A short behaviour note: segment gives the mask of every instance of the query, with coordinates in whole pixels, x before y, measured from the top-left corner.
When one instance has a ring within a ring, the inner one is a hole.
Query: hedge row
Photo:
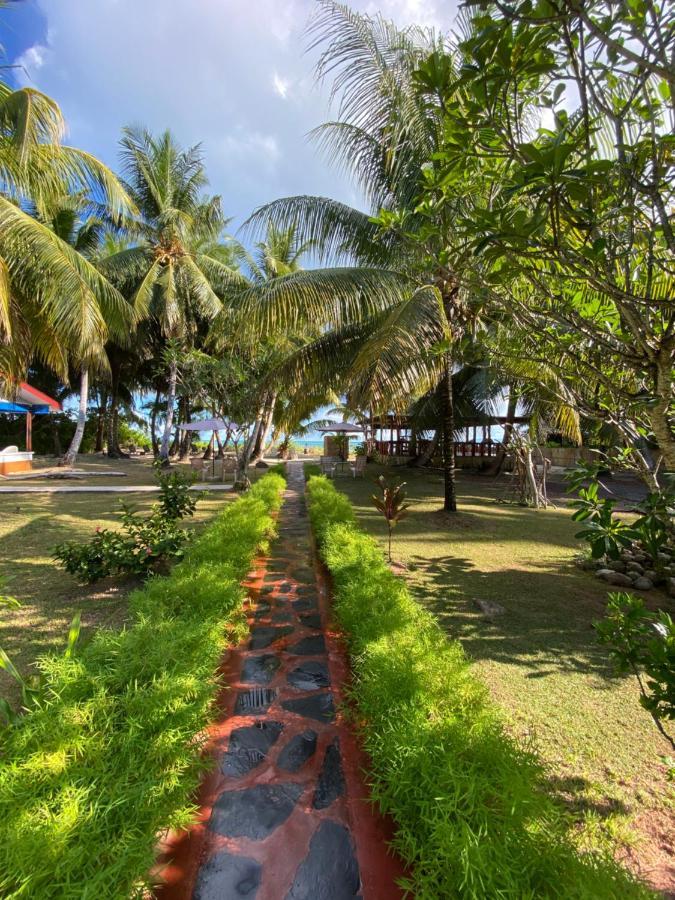
[[[224,648],[245,631],[242,581],[256,552],[265,546],[273,531],[272,513],[280,506],[284,479],[274,472],[259,480],[248,494],[230,504],[192,545],[183,561],[166,577],[154,577],[130,597],[131,624],[121,632],[100,631],[72,660],[48,656],[39,662],[48,687],[45,702],[2,736],[0,786],[0,896],[15,898],[125,898],[141,896],[153,862],[159,832],[188,825],[195,811],[190,801],[204,767],[198,736],[210,720],[218,683],[216,673]]]
[[[569,820],[541,788],[543,774],[537,759],[508,736],[484,686],[475,678],[458,642],[449,640],[432,617],[413,600],[403,580],[392,574],[376,541],[358,529],[350,502],[322,475],[308,480],[309,510],[320,551],[334,581],[334,611],[348,638],[354,673],[352,697],[358,710],[364,743],[372,763],[370,783],[379,808],[393,817],[397,826],[395,846],[412,871],[407,886],[418,900],[459,897],[476,898],[632,898],[652,895],[611,859],[578,853],[568,836]]]

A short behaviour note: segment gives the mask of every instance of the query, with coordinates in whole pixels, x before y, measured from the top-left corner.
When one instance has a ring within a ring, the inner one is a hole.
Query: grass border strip
[[[485,687],[473,674],[459,642],[448,640],[432,615],[416,604],[402,578],[395,576],[386,563],[379,543],[358,528],[350,501],[326,478],[308,466],[309,511],[319,550],[334,582],[334,612],[347,637],[355,677],[351,695],[358,712],[362,739],[372,765],[369,777],[373,796],[382,811],[394,819],[397,829],[394,845],[413,872],[405,885],[418,900],[436,900],[440,897],[493,898],[634,898],[655,896],[610,857],[580,852],[570,837],[568,817],[544,791],[540,760],[507,735],[499,711],[489,698]]]
[[[155,860],[157,836],[166,829],[187,828],[196,813],[191,799],[208,762],[201,754],[205,727],[211,722],[219,683],[216,673],[226,646],[243,635],[247,627],[243,609],[245,590],[240,586],[256,553],[265,549],[275,530],[273,515],[281,505],[285,479],[276,471],[262,477],[248,493],[227,506],[190,546],[183,561],[165,577],[153,577],[130,597],[131,625],[119,632],[101,630],[73,659],[46,655],[39,663],[47,684],[47,700],[1,736],[0,803],[0,895],[7,898],[140,898]]]

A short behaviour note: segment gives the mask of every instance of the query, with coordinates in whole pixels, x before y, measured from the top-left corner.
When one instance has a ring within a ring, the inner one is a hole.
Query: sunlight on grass
[[[580,547],[574,538],[575,527],[566,508],[538,511],[496,503],[498,492],[490,479],[463,478],[460,483],[460,514],[451,520],[439,511],[442,485],[437,477],[407,468],[390,473],[406,480],[411,507],[409,517],[395,530],[393,558],[407,566],[404,574],[416,597],[435,614],[448,635],[460,639],[474,666],[508,716],[509,727],[518,738],[537,749],[550,768],[550,788],[562,797],[584,826],[578,840],[593,847],[605,841],[629,845],[640,839],[629,826],[646,807],[659,817],[667,835],[673,796],[660,756],[666,751],[648,714],[640,707],[634,681],[614,676],[606,652],[597,642],[592,623],[603,615],[608,588],[573,564]],[[385,527],[368,500],[373,488],[369,469],[366,480],[338,479],[337,486],[353,500],[360,524],[385,544]],[[503,606],[504,614],[489,618],[476,606],[476,599],[493,601]],[[664,602],[662,595],[654,595],[653,602]]]

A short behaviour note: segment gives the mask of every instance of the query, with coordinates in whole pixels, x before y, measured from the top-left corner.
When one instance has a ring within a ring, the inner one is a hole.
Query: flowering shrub
[[[178,472],[162,475],[158,470],[157,477],[160,489],[160,501],[153,506],[149,515],[144,517],[122,502],[121,531],[98,528],[92,538],[86,543],[67,541],[55,547],[53,554],[64,569],[80,581],[92,583],[110,575],[126,574],[143,576],[154,570],[166,560],[183,558],[188,533],[178,525],[179,520],[194,513],[199,496],[189,492],[193,479]]]

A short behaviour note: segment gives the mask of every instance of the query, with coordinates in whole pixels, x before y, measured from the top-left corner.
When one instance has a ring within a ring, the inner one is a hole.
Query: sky
[[[0,11],[0,42],[5,50],[6,61],[20,67],[9,71],[19,84],[29,84],[49,94],[61,105],[69,127],[68,142],[95,154],[112,167],[117,166],[120,129],[126,124],[143,124],[154,132],[170,127],[182,145],[202,144],[210,181],[209,192],[222,195],[225,214],[233,217],[232,231],[259,205],[282,196],[313,194],[330,196],[353,205],[362,205],[360,194],[340,172],[328,166],[308,137],[310,130],[331,118],[327,90],[316,86],[312,73],[317,53],[308,53],[307,23],[316,8],[316,0],[191,0],[187,4],[182,0],[25,0]],[[351,7],[370,14],[379,12],[402,26],[414,23],[449,30],[456,3],[439,0],[354,0]]]

